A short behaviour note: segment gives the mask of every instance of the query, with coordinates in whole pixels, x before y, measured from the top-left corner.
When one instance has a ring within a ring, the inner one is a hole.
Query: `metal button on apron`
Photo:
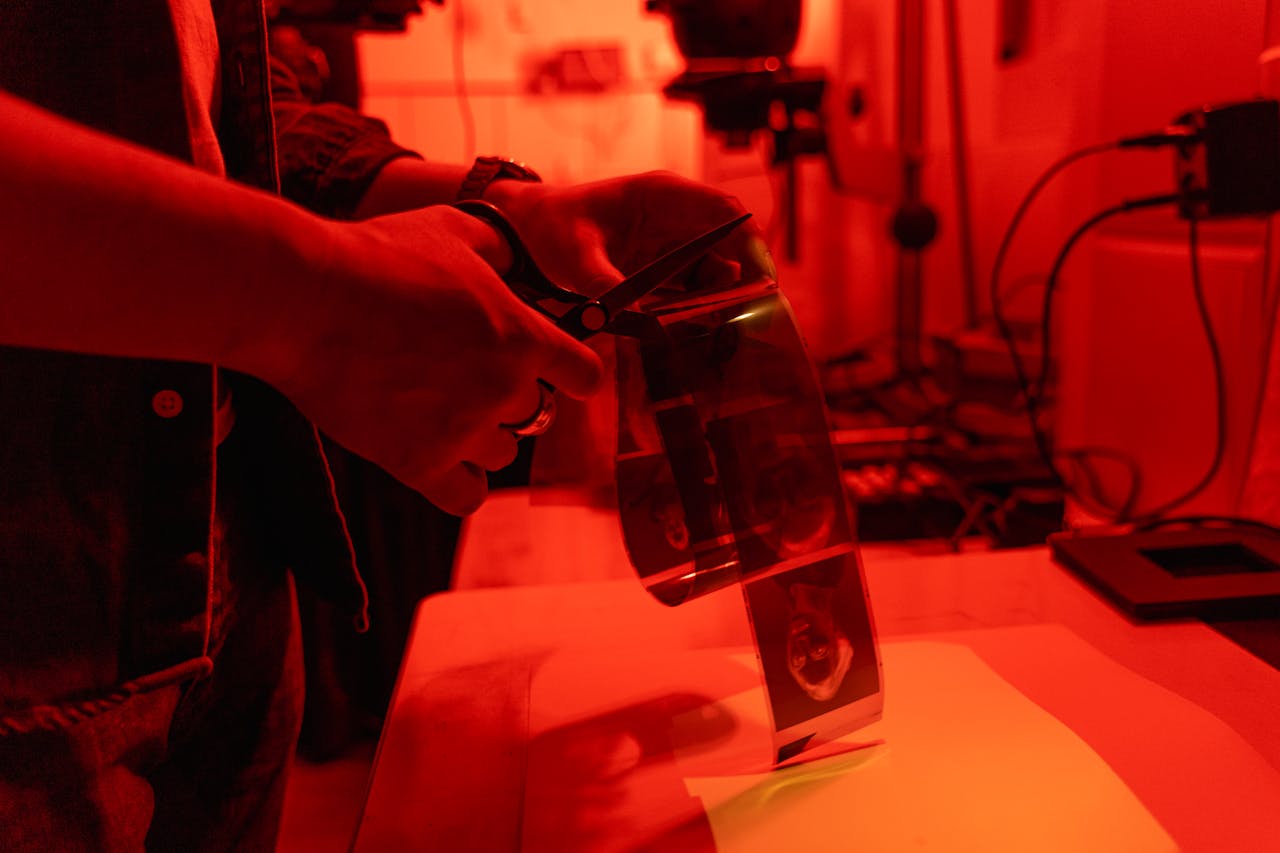
[[[183,400],[179,393],[170,389],[165,389],[158,392],[153,396],[152,403],[153,411],[159,416],[166,419],[178,416],[183,408]]]

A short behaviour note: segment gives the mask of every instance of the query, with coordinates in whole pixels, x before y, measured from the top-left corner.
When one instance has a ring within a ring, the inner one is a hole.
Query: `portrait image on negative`
[[[743,584],[761,663],[778,745],[813,738],[815,743],[839,736],[879,717],[881,706],[881,681],[878,655],[855,549],[851,547],[845,552],[810,564],[759,577]]]

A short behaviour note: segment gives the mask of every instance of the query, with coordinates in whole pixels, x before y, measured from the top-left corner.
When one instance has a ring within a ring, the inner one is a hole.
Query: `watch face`
[[[533,182],[540,182],[541,178],[534,170],[522,163],[508,158],[492,158],[493,162],[499,167],[495,177]]]
[[[474,164],[466,176],[457,196],[458,201],[482,198],[486,189],[496,180],[505,179],[533,182],[541,182],[540,176],[533,170],[523,164],[509,158],[486,156],[476,157]]]

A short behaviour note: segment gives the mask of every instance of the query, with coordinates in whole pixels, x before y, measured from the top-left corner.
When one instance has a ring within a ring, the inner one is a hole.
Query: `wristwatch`
[[[456,197],[457,201],[481,199],[490,185],[497,180],[515,180],[527,182],[541,182],[540,176],[532,169],[522,163],[509,158],[490,156],[481,156],[476,158],[472,167],[465,177]]]

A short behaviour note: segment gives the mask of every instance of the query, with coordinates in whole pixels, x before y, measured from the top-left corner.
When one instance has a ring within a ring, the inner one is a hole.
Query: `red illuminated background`
[[[764,171],[763,141],[750,151],[729,151],[704,137],[696,107],[665,100],[658,90],[682,68],[665,20],[629,0],[487,3],[450,2],[412,21],[407,35],[364,35],[360,46],[365,110],[386,119],[401,142],[447,159],[464,160],[473,153],[505,152],[535,164],[549,180],[570,182],[660,167],[710,181],[738,194],[772,228],[776,256],[780,225],[774,208],[781,179]],[[1001,234],[1019,197],[1044,167],[1060,155],[1090,143],[1159,128],[1187,108],[1275,93],[1260,57],[1266,43],[1266,3],[1140,2],[1027,3],[987,1],[961,4],[958,19],[970,149],[974,246],[978,281],[984,281]],[[1110,222],[1080,248],[1065,272],[1058,316],[1061,398],[1057,419],[1061,444],[1105,445],[1131,455],[1141,468],[1151,503],[1191,484],[1210,462],[1214,440],[1212,375],[1189,286],[1185,225],[1163,210]],[[898,189],[894,84],[896,4],[866,0],[808,0],[795,64],[825,67],[831,84],[826,103],[832,153],[856,196],[834,193],[820,160],[801,164],[801,258],[781,267],[781,278],[818,360],[892,333],[895,249],[885,232]],[[1209,226],[1203,236],[1201,265],[1229,376],[1230,439],[1221,473],[1189,511],[1230,512],[1276,498],[1245,489],[1270,317],[1264,315],[1264,225],[1256,219]],[[1044,275],[1066,233],[1088,214],[1120,198],[1171,189],[1172,161],[1168,152],[1119,153],[1077,166],[1045,195],[1023,227],[1003,275],[1007,283]],[[963,323],[939,3],[926,3],[926,110],[925,195],[942,219],[938,239],[925,255],[926,332],[947,335]],[[1019,6],[1027,8],[1027,27],[1021,55],[1002,61],[999,40]],[[1008,308],[1014,317],[1032,319],[1039,310],[1039,289],[1023,286]],[[1098,474],[1112,491],[1124,488],[1125,471],[1099,464]],[[843,108],[856,89],[866,109],[856,118]],[[461,70],[471,119],[466,122],[456,94]],[[602,91],[577,93],[584,79],[597,82]]]

